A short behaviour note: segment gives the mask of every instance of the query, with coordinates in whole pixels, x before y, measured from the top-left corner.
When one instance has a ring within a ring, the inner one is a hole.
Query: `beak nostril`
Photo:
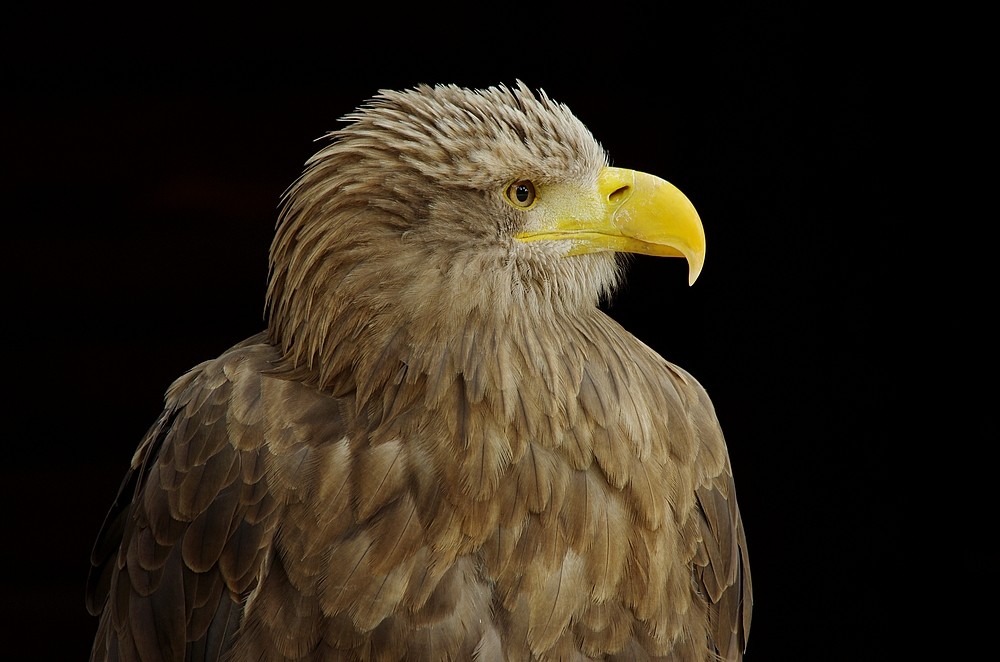
[[[631,191],[631,186],[625,185],[610,193],[608,197],[609,202],[616,203],[622,202],[626,198],[627,198]]]

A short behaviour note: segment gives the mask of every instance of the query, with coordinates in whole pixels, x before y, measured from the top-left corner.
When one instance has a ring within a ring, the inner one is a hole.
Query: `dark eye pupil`
[[[523,184],[517,186],[515,194],[518,201],[523,203],[528,199],[530,194],[529,190],[527,186]]]

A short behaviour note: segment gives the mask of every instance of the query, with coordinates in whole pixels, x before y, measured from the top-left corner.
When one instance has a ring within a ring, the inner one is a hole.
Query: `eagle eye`
[[[519,208],[526,209],[530,207],[534,204],[536,197],[535,187],[531,181],[526,179],[516,181],[510,184],[506,190],[506,197],[510,203]]]

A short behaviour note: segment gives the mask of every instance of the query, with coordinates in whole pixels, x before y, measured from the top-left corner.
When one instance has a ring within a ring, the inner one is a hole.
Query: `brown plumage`
[[[649,176],[606,168],[605,153],[568,109],[524,88],[471,91],[448,86],[384,93],[348,119],[289,192],[271,252],[268,330],[197,366],[170,387],[164,412],[141,443],[93,553],[87,607],[101,617],[92,660],[740,660],[750,626],[751,595],[746,546],[725,442],[707,394],[689,374],[667,362],[597,309],[597,300],[617,284],[620,250],[687,256],[695,278],[703,260],[703,233],[692,208],[675,189]],[[632,227],[648,198],[677,211],[680,231]]]

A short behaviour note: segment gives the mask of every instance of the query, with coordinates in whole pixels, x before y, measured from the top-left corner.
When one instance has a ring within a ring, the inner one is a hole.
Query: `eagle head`
[[[326,383],[341,363],[357,363],[357,353],[382,351],[387,341],[379,329],[426,329],[429,336],[454,335],[462,330],[441,328],[445,321],[487,320],[498,327],[509,327],[514,316],[547,326],[594,308],[601,296],[610,294],[619,281],[622,253],[640,253],[687,258],[693,284],[704,262],[705,236],[693,204],[669,183],[645,173],[609,167],[606,152],[568,108],[520,84],[514,89],[499,87],[475,91],[452,86],[422,87],[407,91],[382,91],[374,100],[346,118],[349,125],[328,135],[333,140],[308,161],[304,174],[288,191],[271,251],[269,336],[296,363],[319,368]]]

